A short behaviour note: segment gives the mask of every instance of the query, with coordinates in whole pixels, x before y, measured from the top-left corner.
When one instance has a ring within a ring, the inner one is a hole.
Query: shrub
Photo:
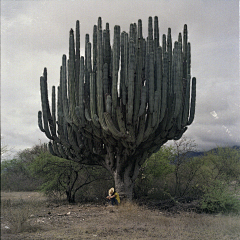
[[[202,198],[200,204],[201,209],[206,212],[209,213],[216,213],[223,212],[221,213],[233,212],[237,212],[237,214],[240,210],[240,201],[236,196],[233,191],[230,190],[228,185],[227,185],[220,181],[215,181],[209,187],[205,188],[205,193]]]
[[[14,159],[10,160],[6,160],[1,163],[1,189],[4,191],[32,191],[36,190],[41,183],[41,179],[36,179],[35,177],[31,175],[28,169],[28,165],[20,160],[18,159]]]
[[[42,183],[42,179],[37,179],[33,174],[32,176],[29,170],[29,166],[40,153],[45,152],[47,151],[45,145],[41,145],[39,146],[37,145],[30,149],[26,149],[17,153],[14,159],[9,160],[5,160],[1,162],[1,190],[6,191],[33,191],[37,189]]]
[[[160,199],[164,199],[169,198],[168,188],[169,176],[174,170],[174,165],[170,163],[173,157],[172,151],[172,147],[162,147],[158,152],[154,154],[148,159],[146,161],[141,168],[139,175],[135,183],[134,190],[134,197],[138,199],[142,197],[156,198]]]
[[[184,139],[179,142],[175,142],[175,147],[164,147],[147,159],[141,170],[134,189],[135,198],[147,197],[149,199],[164,200],[170,198],[175,198],[176,200],[189,198],[192,199],[198,199],[200,202],[202,210],[209,213],[218,212],[240,212],[240,200],[236,198],[236,193],[239,187],[240,179],[240,163],[239,150],[234,148],[218,148],[208,152],[201,156],[193,157],[194,144],[190,141]]]
[[[49,153],[43,153],[36,158],[31,165],[31,170],[33,175],[38,177],[43,180],[43,184],[40,187],[41,191],[43,192],[48,196],[58,193],[59,197],[65,194],[69,203],[75,203],[77,198],[82,200],[86,197],[88,201],[91,198],[97,197],[97,193],[101,185],[94,189],[94,182],[100,181],[105,179],[106,180],[109,178],[105,169],[99,166],[89,166],[78,163],[73,161],[60,158],[54,156]],[[88,192],[85,196],[79,196],[79,193],[83,193]],[[91,194],[89,193],[89,189],[92,189]],[[81,191],[84,187],[85,191]]]

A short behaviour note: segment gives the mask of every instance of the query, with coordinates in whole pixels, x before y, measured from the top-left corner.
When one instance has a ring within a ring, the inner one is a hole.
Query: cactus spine
[[[99,16],[98,23],[93,28],[92,44],[88,33],[85,37],[85,57],[80,56],[80,25],[78,20],[76,24],[76,37],[71,29],[69,39],[69,59],[63,55],[60,71],[60,83],[58,87],[57,112],[56,117],[56,99],[55,86],[52,91],[52,111],[50,111],[47,89],[47,72],[46,68],[40,79],[42,108],[38,115],[39,129],[43,131],[50,140],[49,148],[54,155],[83,163],[104,165],[113,174],[118,192],[131,198],[133,184],[141,165],[152,153],[157,151],[164,143],[171,139],[179,139],[194,119],[196,99],[196,78],[191,78],[191,47],[188,41],[188,34],[187,25],[184,25],[183,34],[179,34],[178,40],[172,44],[171,29],[169,28],[167,34],[162,36],[162,47],[160,44],[158,17],[148,17],[148,37],[144,40],[142,30],[142,20],[130,25],[129,33],[120,30],[120,26],[114,26],[113,47],[110,43],[110,26],[106,22],[106,28],[102,30],[102,20]]]

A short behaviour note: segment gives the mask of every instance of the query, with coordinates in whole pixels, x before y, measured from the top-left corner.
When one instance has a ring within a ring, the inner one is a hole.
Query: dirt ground
[[[213,239],[240,239],[240,216],[199,214],[192,212],[179,212],[173,213],[138,205],[135,203],[126,203],[116,207],[109,206],[108,204],[75,204],[75,205],[51,203],[38,193],[1,193],[2,210],[1,217],[1,239],[7,240],[36,239],[73,239],[156,239],[172,239],[176,240]]]

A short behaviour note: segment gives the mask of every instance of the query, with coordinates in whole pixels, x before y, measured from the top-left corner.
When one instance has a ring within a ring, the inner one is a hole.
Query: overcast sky
[[[62,54],[68,54],[68,44],[69,30],[75,27],[76,20],[80,20],[81,42],[81,51],[83,55],[85,33],[89,33],[92,41],[92,29],[100,15],[103,20],[103,27],[109,21],[112,39],[114,25],[121,25],[121,31],[128,31],[130,23],[135,22],[142,18],[144,36],[147,36],[147,24],[149,16],[158,16],[160,27],[160,35],[167,33],[168,26],[172,29],[173,41],[177,40],[178,33],[182,31],[184,24],[188,25],[189,40],[192,48],[192,76],[197,77],[197,99],[195,120],[184,135],[188,138],[194,139],[200,150],[206,150],[218,146],[226,146],[240,145],[239,96],[239,0],[233,0],[155,0],[126,0],[116,1],[112,0],[76,1],[6,1],[1,0],[1,128],[2,144],[17,151],[32,147],[37,144],[49,141],[38,128],[37,113],[41,108],[39,79],[45,66],[48,70],[48,79],[49,93],[51,89],[51,85],[59,85],[59,72]]]

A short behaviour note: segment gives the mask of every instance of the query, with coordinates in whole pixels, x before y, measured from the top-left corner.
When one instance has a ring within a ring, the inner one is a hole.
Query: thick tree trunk
[[[123,177],[122,177],[117,171],[113,173],[115,184],[115,188],[117,192],[118,192],[121,199],[125,199],[132,200],[133,194],[134,180],[127,176]]]
[[[135,161],[129,156],[118,155],[116,156],[109,154],[107,159],[106,157],[106,162],[108,170],[111,172],[115,182],[115,187],[116,193],[117,191],[119,195],[121,200],[126,199],[131,201],[133,197],[133,190],[134,184],[139,172],[140,167],[139,162],[141,161]]]

